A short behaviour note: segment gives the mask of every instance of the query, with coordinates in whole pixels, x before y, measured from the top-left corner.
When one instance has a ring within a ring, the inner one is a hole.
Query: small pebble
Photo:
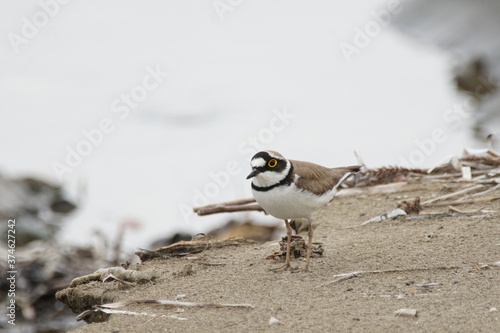
[[[430,282],[428,283],[420,284],[416,284],[417,287],[425,287],[436,286],[440,284],[438,283],[434,283]]]
[[[414,309],[403,308],[396,311],[395,310],[395,315],[398,316],[413,317],[417,317],[417,311],[418,310]]]

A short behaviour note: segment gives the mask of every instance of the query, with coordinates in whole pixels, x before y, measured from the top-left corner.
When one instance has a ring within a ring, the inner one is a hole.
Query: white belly
[[[294,185],[275,188],[269,191],[260,191],[252,190],[254,198],[264,209],[267,213],[277,218],[282,219],[311,218],[312,214],[325,204],[332,200],[335,194],[334,191],[330,191],[322,196],[318,196],[304,191],[298,190]]]

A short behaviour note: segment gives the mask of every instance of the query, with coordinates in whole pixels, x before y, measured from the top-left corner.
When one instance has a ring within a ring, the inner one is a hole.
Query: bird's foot
[[[301,269],[298,268],[300,267],[293,267],[289,264],[284,264],[286,265],[275,268],[269,270],[275,272],[290,270],[289,271],[292,273],[306,272],[310,272],[309,267],[307,266]]]
[[[309,267],[307,266],[301,269],[296,269],[296,272],[310,272]]]
[[[289,263],[279,267],[275,268],[269,270],[275,272],[289,270],[293,272],[294,271],[298,269],[295,267],[296,268],[292,267]]]

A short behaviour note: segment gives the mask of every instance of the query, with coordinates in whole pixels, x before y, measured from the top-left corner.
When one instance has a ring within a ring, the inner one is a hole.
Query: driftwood
[[[92,281],[100,281],[105,282],[110,279],[116,280],[121,282],[125,284],[134,284],[135,282],[146,281],[151,281],[157,277],[156,273],[151,271],[140,271],[124,269],[123,267],[111,267],[107,268],[101,268],[96,271],[92,274],[85,275],[72,280],[69,286],[71,288],[75,287],[82,284],[88,283]]]
[[[205,303],[182,302],[174,300],[136,300],[134,301],[127,301],[112,303],[110,303],[94,306],[92,310],[87,310],[78,315],[76,319],[78,321],[83,320],[94,312],[102,312],[108,314],[117,314],[139,316],[147,316],[155,318],[169,318],[181,320],[187,320],[187,318],[180,317],[169,315],[169,316],[162,313],[153,313],[122,310],[118,309],[131,305],[146,304],[160,306],[178,307],[199,308],[241,308],[252,309],[255,307],[250,304],[227,304]]]
[[[205,236],[206,237],[196,239],[189,241],[181,241],[171,245],[153,250],[137,249],[136,254],[142,262],[156,258],[161,258],[168,259],[174,257],[182,257],[193,254],[200,253],[210,248],[217,248],[229,246],[238,246],[248,244],[254,244],[256,241],[242,238],[230,238],[222,240],[214,239],[213,237]]]
[[[262,207],[256,204],[249,205],[254,202],[255,204],[256,200],[252,198],[248,199],[244,199],[233,201],[215,204],[199,207],[192,208],[197,215],[201,216],[220,213],[227,212],[254,211],[264,211]]]
[[[121,308],[130,305],[140,304],[159,305],[180,307],[201,308],[254,308],[254,306],[249,304],[228,304],[206,303],[202,303],[184,302],[172,300],[136,300],[132,301],[127,301],[112,303],[104,304],[96,306],[97,308],[104,309],[112,309]]]
[[[154,317],[151,319],[162,318],[170,318],[179,320],[183,321],[188,319],[187,318],[174,316],[175,315],[167,315],[160,313],[159,314],[155,313],[140,312],[123,310],[112,309],[100,308],[96,308],[92,310],[87,310],[81,313],[76,317],[76,321],[81,321],[88,317],[95,312],[102,312],[106,314],[119,314],[126,315],[141,316]]]

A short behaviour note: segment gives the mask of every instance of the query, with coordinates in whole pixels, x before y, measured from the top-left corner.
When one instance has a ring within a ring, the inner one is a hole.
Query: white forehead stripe
[[[269,155],[270,157],[278,159],[283,159],[283,155],[282,157],[279,153],[274,154],[274,152],[272,151],[266,151]]]
[[[266,165],[266,161],[262,158],[261,157],[254,159],[251,162],[251,166],[255,168],[260,167],[262,167]]]

